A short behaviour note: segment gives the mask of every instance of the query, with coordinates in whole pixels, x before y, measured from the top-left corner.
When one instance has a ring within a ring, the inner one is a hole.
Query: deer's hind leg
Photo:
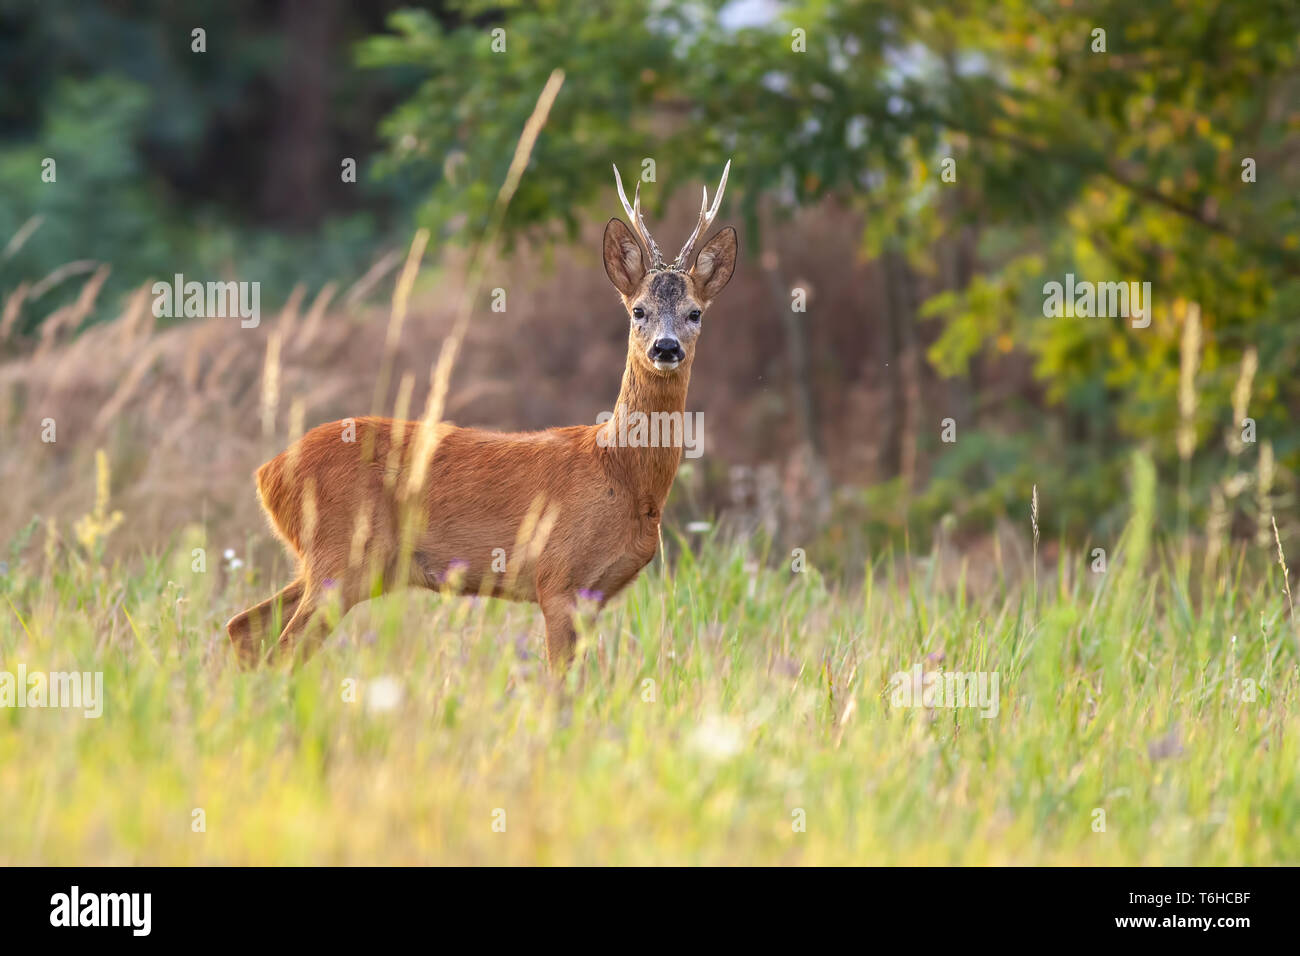
[[[241,664],[251,667],[261,658],[263,646],[273,646],[286,625],[296,613],[304,591],[304,580],[300,577],[269,598],[232,617],[227,623],[226,627]]]
[[[340,519],[331,526],[323,523],[316,531],[317,546],[308,548],[303,555],[303,587],[296,609],[268,654],[269,659],[282,662],[292,659],[295,665],[306,661],[317,650],[351,608],[367,600],[377,591],[386,591],[395,585],[395,528],[388,516],[377,510],[359,511],[360,518]]]
[[[271,660],[284,661],[292,658],[295,664],[302,663],[315,653],[351,608],[370,599],[375,581],[386,582],[387,576],[378,578],[357,568],[343,568],[319,574],[314,568],[305,574],[302,593],[295,610],[267,657]]]
[[[294,614],[281,633],[277,641],[267,652],[266,659],[273,662],[296,658],[304,661],[311,656],[328,635],[331,629],[326,617],[326,609],[321,606],[323,590],[318,586],[306,588]]]

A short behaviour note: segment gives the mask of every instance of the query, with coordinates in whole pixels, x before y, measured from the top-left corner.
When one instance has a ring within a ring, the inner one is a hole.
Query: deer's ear
[[[716,297],[728,283],[733,274],[736,261],[738,245],[737,235],[734,227],[726,227],[712,238],[700,251],[691,272],[695,280],[697,293],[708,302]]]
[[[638,290],[646,272],[645,265],[640,244],[627,225],[617,218],[612,218],[606,225],[603,241],[603,256],[606,273],[613,284],[624,296],[631,296]]]

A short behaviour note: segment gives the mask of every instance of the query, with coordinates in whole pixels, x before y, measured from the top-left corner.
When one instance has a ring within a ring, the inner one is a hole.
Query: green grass
[[[1032,593],[1028,582],[983,594],[945,585],[934,562],[881,561],[844,588],[747,553],[742,545],[707,541],[666,568],[659,559],[589,630],[583,662],[559,693],[544,675],[540,620],[534,608],[405,592],[355,609],[325,648],[299,672],[235,669],[221,626],[226,616],[283,583],[271,567],[229,571],[211,547],[207,572],[190,570],[196,529],[166,558],[106,566],[77,546],[51,546],[0,576],[0,670],[103,670],[106,700],[99,720],[66,710],[0,709],[0,863],[312,864],[316,863],[1255,864],[1300,862],[1300,748],[1297,744],[1297,652],[1279,570],[1240,556],[1211,586],[1191,588],[1150,527],[1150,489],[1105,575],[1069,558]],[[999,712],[891,707],[889,676],[941,653],[943,669],[999,673]],[[397,682],[401,698],[385,710],[381,677]],[[191,828],[195,808],[204,810],[206,830]]]

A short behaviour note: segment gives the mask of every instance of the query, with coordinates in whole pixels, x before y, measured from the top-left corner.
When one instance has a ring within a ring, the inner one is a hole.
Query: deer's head
[[[702,246],[692,265],[690,260],[696,244],[716,217],[726,185],[730,165],[728,161],[711,206],[705,188],[699,219],[693,232],[672,264],[666,264],[641,215],[638,182],[633,203],[629,203],[616,167],[615,176],[620,200],[632,223],[632,229],[616,217],[607,222],[603,243],[603,258],[608,277],[620,293],[631,322],[630,334],[632,359],[658,374],[670,376],[690,367],[704,312],[731,279],[737,255],[737,236],[733,227],[723,229]]]

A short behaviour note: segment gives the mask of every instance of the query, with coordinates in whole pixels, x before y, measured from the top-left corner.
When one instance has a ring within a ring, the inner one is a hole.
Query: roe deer
[[[371,417],[355,419],[353,440],[344,440],[349,420],[318,426],[256,471],[260,503],[298,564],[298,577],[276,595],[233,617],[226,626],[242,663],[255,664],[265,657],[307,657],[333,627],[322,612],[332,603],[340,614],[381,590],[408,584],[536,602],[545,617],[547,657],[552,670],[563,671],[573,659],[576,634],[573,617],[584,594],[600,607],[632,581],[657,551],[661,513],[683,453],[681,446],[620,447],[620,415],[682,414],[702,315],[731,279],[737,256],[736,230],[727,226],[703,245],[691,267],[691,253],[718,213],[730,166],[728,161],[711,207],[706,190],[695,229],[674,261],[666,265],[642,218],[638,192],[630,205],[615,166],[618,195],[633,228],[614,217],[606,224],[603,240],[604,266],[630,318],[626,364],[613,418],[603,424],[555,428],[531,433],[503,433],[439,424],[422,435],[422,423]],[[272,632],[278,621],[288,621],[278,635]]]

